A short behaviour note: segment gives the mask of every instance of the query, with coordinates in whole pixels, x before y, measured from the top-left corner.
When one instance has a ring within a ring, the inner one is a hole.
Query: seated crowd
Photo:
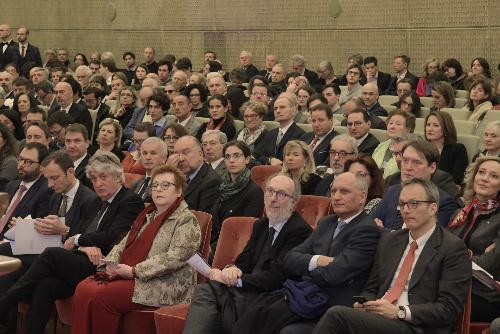
[[[500,315],[500,252],[495,251],[500,232],[500,120],[484,122],[500,102],[500,80],[492,82],[489,63],[481,57],[473,60],[468,74],[456,59],[426,60],[421,77],[409,72],[410,58],[404,54],[394,57],[394,76],[380,72],[376,57],[349,56],[346,74],[335,76],[331,63],[323,60],[314,72],[306,68],[304,56],[293,55],[289,73],[275,55],[267,55],[263,70],[256,69],[249,51],[240,52],[240,67],[226,74],[214,51],[204,52],[204,68],[194,72],[190,58],[167,55],[156,62],[154,47],[145,47],[143,64],[138,64],[133,52],[123,53],[124,68],[120,70],[111,52],[76,55],[70,63],[67,49],[47,50],[43,63],[38,49],[30,44],[29,58],[22,47],[27,43],[28,29],[18,28],[18,44],[11,39],[8,25],[2,24],[4,51],[0,60],[0,190],[10,197],[0,221],[0,255],[18,258],[23,264],[16,271],[0,276],[0,326],[8,333],[16,333],[18,303],[29,303],[25,324],[28,333],[43,333],[56,301],[72,298],[72,333],[119,333],[121,316],[136,310],[191,303],[183,333],[368,333],[452,333],[472,287],[471,321],[491,322]],[[212,216],[207,262],[212,263],[227,217],[252,217],[257,218],[245,247],[232,264],[223,269],[211,268],[207,282],[197,284],[196,272],[187,262],[206,241],[197,217],[200,211]],[[60,236],[62,247],[48,247],[40,254],[20,254],[6,233],[27,215],[34,219],[35,233]],[[482,149],[472,152],[459,140],[453,113],[445,108],[454,108],[459,90],[466,90],[469,119],[484,130]],[[305,195],[330,198],[330,211],[313,223],[300,215],[298,206]],[[489,286],[472,269],[471,260],[493,276]],[[270,171],[263,185],[252,176],[259,167]],[[423,116],[421,97],[432,97],[433,107]],[[379,101],[381,95],[394,95],[391,107]],[[414,133],[419,118],[425,126],[422,135]]]

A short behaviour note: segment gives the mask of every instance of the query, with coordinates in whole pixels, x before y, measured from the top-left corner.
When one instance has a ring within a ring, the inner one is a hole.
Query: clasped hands
[[[238,281],[238,279],[242,277],[242,271],[238,268],[235,266],[231,266],[233,267],[227,267],[222,270],[214,268],[211,269],[209,273],[209,279],[214,280],[227,285],[230,286],[236,286]]]
[[[391,303],[385,299],[380,299],[373,301],[368,301],[362,304],[357,302],[353,305],[354,308],[366,311],[372,313],[380,315],[388,319],[397,319],[397,314],[399,310],[398,306]]]

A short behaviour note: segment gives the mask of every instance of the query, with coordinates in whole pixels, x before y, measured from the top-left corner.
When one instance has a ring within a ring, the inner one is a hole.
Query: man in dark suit
[[[184,197],[190,209],[211,213],[213,204],[219,196],[219,186],[221,181],[218,175],[209,165],[204,162],[202,147],[196,138],[191,136],[183,136],[175,143],[174,150],[174,154],[171,159],[169,156],[169,162],[175,165],[187,176],[188,184]]]
[[[378,101],[379,97],[379,90],[375,82],[371,82],[363,85],[361,96],[365,104],[368,113],[377,116],[387,117],[388,115],[387,111],[382,107]]]
[[[313,132],[304,134],[300,139],[308,144],[311,149],[312,150],[316,166],[329,166],[329,161],[330,141],[339,134],[333,129],[333,115],[330,107],[326,104],[321,103],[311,108],[310,112],[311,116],[311,123],[313,128]]]
[[[73,86],[68,82],[58,82],[54,89],[56,93],[56,97],[57,101],[60,105],[60,109],[56,111],[63,111],[67,113],[71,116],[73,123],[79,123],[84,125],[87,129],[88,133],[92,134],[92,125],[93,125],[91,116],[87,108],[78,103],[74,103],[73,96]],[[74,84],[79,85],[74,79]],[[49,112],[49,116],[51,115]]]
[[[347,126],[347,115],[352,111],[356,109],[362,109],[367,110],[364,100],[360,97],[352,97],[346,102],[344,104],[341,109],[343,114],[345,118],[341,122],[341,126]],[[386,122],[377,116],[367,111],[371,124],[370,128],[375,129],[379,129],[386,130],[387,126]]]
[[[298,110],[298,102],[296,97],[294,94],[286,93],[281,93],[274,103],[275,122],[279,122],[279,127],[270,131],[266,134],[265,141],[268,145],[264,149],[263,156],[258,158],[263,164],[278,165],[282,165],[284,151],[284,147],[289,140],[299,139],[305,133],[293,120]]]
[[[372,56],[369,56],[364,59],[363,63],[366,74],[367,79],[367,83],[376,82],[379,92],[385,92],[390,84],[391,78],[390,74],[381,72],[378,69],[378,59]]]
[[[291,59],[293,72],[298,74],[307,78],[311,86],[321,85],[322,82],[319,78],[317,73],[313,71],[307,69],[306,66],[305,58],[301,55],[293,55]]]
[[[92,182],[86,177],[85,169],[91,156],[87,153],[89,146],[89,142],[87,129],[81,124],[76,123],[68,125],[65,130],[65,149],[73,161],[75,169],[75,177],[84,185],[93,190]]]
[[[355,109],[348,114],[347,119],[347,126],[350,136],[356,139],[357,143],[358,153],[366,153],[371,155],[380,142],[379,143],[378,139],[369,132],[371,126],[371,122],[369,118],[368,114],[365,110],[361,109]]]
[[[221,322],[225,328],[230,330],[233,324],[244,311],[246,304],[262,293],[278,289],[284,281],[286,272],[283,266],[283,259],[289,250],[303,242],[311,232],[311,228],[295,210],[295,206],[300,192],[293,180],[286,175],[279,175],[269,180],[266,186],[264,201],[267,217],[259,219],[255,224],[250,239],[242,252],[236,259],[234,265],[221,270],[217,269],[211,269],[209,283],[196,286],[186,323],[184,333],[219,333]],[[233,314],[228,304],[238,308],[237,314]]]
[[[386,233],[380,241],[372,270],[362,296],[368,301],[354,303],[354,307],[336,306],[330,309],[322,318],[315,329],[314,334],[349,333],[400,333],[417,334],[430,333],[441,334],[454,332],[455,323],[464,306],[471,279],[471,264],[465,244],[442,227],[436,225],[436,214],[438,210],[439,195],[437,189],[430,181],[417,178],[403,182],[403,188],[398,199],[407,228],[393,233]]]
[[[163,165],[166,163],[168,156],[168,148],[166,143],[158,137],[149,137],[141,144],[140,149],[141,154],[140,156],[140,160],[146,172],[145,176],[133,183],[131,189],[134,193],[138,194],[145,203],[151,203],[152,201],[150,189],[151,176],[151,172],[155,167]]]
[[[248,77],[247,81],[254,76],[259,74],[259,72],[257,68],[252,62],[253,62],[251,53],[247,51],[241,51],[239,56],[240,62],[241,67],[244,69]]]
[[[406,181],[416,177],[430,180],[437,168],[440,156],[438,150],[432,143],[420,139],[410,141],[403,146],[402,151],[401,174],[401,180]],[[388,188],[385,193],[383,198],[373,216],[381,227],[397,230],[401,228],[403,223],[401,212],[398,208],[397,201],[401,191],[401,185],[397,184]],[[442,226],[447,226],[453,213],[460,207],[455,199],[449,196],[439,188],[439,206],[437,216],[438,223]]]
[[[56,97],[54,93],[54,86],[50,81],[46,80],[42,80],[34,86],[34,91],[38,100],[40,101],[42,105],[49,108],[48,114],[50,114],[60,109],[60,107],[56,100]]]
[[[308,281],[313,283],[329,296],[328,305],[352,305],[352,295],[358,295],[362,290],[370,271],[380,235],[380,231],[370,218],[365,215],[363,211],[368,189],[368,184],[358,176],[352,173],[344,173],[337,176],[333,183],[331,201],[336,215],[324,217],[319,222],[316,230],[301,244],[294,248],[285,256],[284,267],[286,272],[297,281]],[[245,323],[250,329],[244,333],[258,333],[263,329],[272,328],[268,332],[291,333],[310,333],[316,321],[303,319],[291,310],[287,301],[282,298],[277,302],[272,303],[270,307],[254,312],[250,308],[235,327],[233,332],[240,333],[239,326]],[[252,317],[254,324],[249,322]]]
[[[268,80],[268,84],[270,84],[272,79],[272,70],[275,65],[279,63],[279,61],[276,55],[272,54],[268,54],[266,57],[265,62],[265,69],[261,70],[258,74],[263,76]]]
[[[11,32],[9,24],[1,24],[0,27],[0,70],[3,71],[6,65],[12,63],[17,65],[18,53],[18,45],[11,37]]]
[[[18,55],[17,68],[21,75],[27,76],[27,69],[23,67],[25,64],[32,63],[38,67],[42,67],[42,62],[40,53],[38,47],[31,45],[28,41],[29,30],[25,27],[20,27],[17,31],[17,38],[19,45]]]
[[[416,75],[412,74],[408,69],[410,62],[410,57],[403,55],[399,55],[394,58],[393,67],[396,74],[391,80],[389,84],[388,88],[385,94],[390,95],[397,95],[397,85],[399,81],[403,79],[407,79],[411,81],[412,85],[412,89],[415,90],[419,79]]]
[[[12,220],[18,217],[24,218],[29,215],[33,218],[44,217],[49,213],[48,202],[52,192],[47,185],[47,181],[42,175],[40,165],[43,160],[49,153],[47,147],[39,143],[27,143],[19,155],[17,167],[20,180],[15,180],[11,181],[6,185],[5,190],[8,194],[11,201],[4,215],[0,221],[0,236],[3,236],[8,227],[13,224]]]
[[[97,110],[96,118],[92,138],[92,145],[97,145],[97,137],[99,130],[99,125],[104,119],[109,117],[110,107],[106,103],[102,103],[102,101],[105,96],[105,92],[102,90],[95,87],[89,87],[83,91],[83,97],[87,107],[90,110]]]
[[[73,294],[79,282],[96,272],[96,266],[100,263],[100,259],[108,253],[113,245],[123,234],[127,232],[134,220],[144,207],[142,200],[135,194],[122,185],[123,170],[117,157],[110,152],[103,152],[93,156],[88,165],[87,173],[92,181],[98,198],[88,203],[84,211],[81,224],[72,224],[69,233],[70,237],[66,241],[63,248],[47,248],[32,265],[26,274],[0,298],[0,319],[5,317],[6,312],[17,305],[17,301],[31,301],[27,317],[27,333],[42,333],[52,311],[54,300],[67,298]]]

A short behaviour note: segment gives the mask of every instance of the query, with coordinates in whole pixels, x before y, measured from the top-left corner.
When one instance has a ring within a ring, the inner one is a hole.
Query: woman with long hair
[[[315,173],[316,168],[314,158],[311,149],[305,142],[298,140],[292,140],[287,142],[284,148],[284,160],[282,169],[282,173],[287,175],[301,184],[301,194],[306,195],[313,195],[318,184],[321,180],[321,177]]]

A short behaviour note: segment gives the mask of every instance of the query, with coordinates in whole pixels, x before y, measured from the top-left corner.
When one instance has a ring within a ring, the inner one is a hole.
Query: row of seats
[[[399,97],[398,96],[388,95],[382,95],[380,96],[379,97],[379,103],[382,105],[391,105],[399,101]],[[433,107],[433,101],[432,97],[420,97],[420,100],[423,106],[429,108]],[[455,108],[462,108],[466,105],[467,101],[467,97],[463,98],[459,97],[455,98]]]

